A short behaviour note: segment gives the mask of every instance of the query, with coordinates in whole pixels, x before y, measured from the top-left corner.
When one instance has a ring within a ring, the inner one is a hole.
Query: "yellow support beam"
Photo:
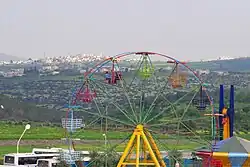
[[[224,114],[223,123],[224,123],[223,128],[223,140],[224,140],[228,138],[230,138],[230,126],[229,117],[227,116],[227,112],[228,112],[226,108],[225,107],[222,111],[223,116]]]
[[[137,147],[136,152],[136,167],[139,167],[140,159],[140,150],[137,148],[140,148],[140,135],[137,135],[137,141],[136,145],[137,143],[136,149]]]
[[[134,132],[130,139],[128,143],[126,148],[125,149],[123,154],[120,159],[118,164],[117,167],[121,167],[125,159],[129,153],[131,147],[133,147],[133,145],[132,145],[136,136]]]
[[[151,135],[143,126],[144,125],[137,125],[122,155],[117,166],[118,167],[127,167],[125,166],[133,165],[137,167],[144,166],[167,167],[166,166],[166,164],[165,164],[158,148]],[[132,157],[131,155],[134,149],[135,149],[135,156]],[[147,152],[150,156],[150,160],[147,159]]]
[[[149,132],[149,131],[145,129],[145,133],[146,133],[148,137],[153,149],[155,152],[155,153],[159,159],[158,160],[160,163],[160,165],[165,167],[166,165],[164,161],[158,148],[157,145],[154,140],[152,136]]]

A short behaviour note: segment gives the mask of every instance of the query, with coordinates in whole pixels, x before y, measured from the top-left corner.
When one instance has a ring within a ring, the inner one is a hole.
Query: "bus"
[[[33,148],[32,151],[33,154],[58,154],[63,151],[65,151],[61,148],[46,148],[48,149],[42,148]]]
[[[40,148],[33,148],[32,153],[35,154],[59,154],[63,152],[68,153],[69,153],[69,150],[68,149],[56,148],[46,148],[48,149]],[[89,157],[89,153],[90,155],[89,151],[79,151],[81,155],[81,157]],[[74,150],[70,150],[73,152],[74,152]]]
[[[11,154],[7,154],[4,156],[4,160],[3,164],[5,165],[0,166],[0,167],[7,166],[24,167],[35,167],[37,165],[37,161],[40,159],[51,159],[55,157],[59,157],[61,155],[59,154],[43,154],[25,153],[13,153]]]
[[[35,166],[40,167],[60,167],[60,161],[58,159],[52,158],[54,159],[40,159],[37,161],[37,165]]]
[[[17,153],[10,154],[6,154],[4,157],[4,165],[0,165],[0,167],[4,167],[9,166],[7,167],[14,166],[23,166],[23,167],[27,166],[32,167],[41,165],[44,166],[44,164],[48,164],[50,167],[58,165],[58,159],[54,159],[60,157],[62,152],[66,153],[66,156],[68,156],[69,150],[60,148],[46,148],[48,149],[40,148],[33,148],[32,153],[21,153],[15,154]],[[81,156],[81,161],[83,161],[83,163],[86,163],[90,161],[89,155],[89,151],[79,151]]]

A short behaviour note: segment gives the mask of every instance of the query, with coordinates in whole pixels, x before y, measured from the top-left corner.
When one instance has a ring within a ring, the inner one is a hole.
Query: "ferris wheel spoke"
[[[205,144],[211,144],[211,142],[207,140],[201,138],[197,133],[196,131],[195,133],[195,129],[194,131],[190,126],[183,122],[181,122],[182,126],[183,126],[190,132],[195,136],[201,140],[205,142]]]
[[[145,120],[151,115],[148,113],[149,110],[147,110],[147,112],[143,112],[142,115],[144,115],[144,118]],[[161,102],[155,103],[154,109],[156,106],[161,106],[164,105],[164,101],[161,101]],[[166,106],[167,107],[166,110],[168,110],[170,106],[171,107],[171,106],[168,105],[168,106]],[[143,123],[145,123],[145,121],[142,121]],[[146,118],[146,119],[145,119]]]
[[[169,147],[166,143],[167,142],[162,142],[161,140],[157,139],[156,140],[157,144],[161,145],[159,146],[161,147],[165,150],[166,150],[168,154],[167,153],[168,158],[174,160],[174,161],[179,163],[180,167],[185,167],[185,163],[183,161],[182,162],[180,158],[176,157],[175,153],[171,154],[171,151],[178,151],[179,149],[176,147],[179,145],[176,145],[172,148]],[[182,155],[182,152],[180,151],[178,152],[181,152]],[[201,144],[203,143],[198,143]],[[174,163],[173,165],[175,165]]]
[[[146,113],[145,112],[145,117],[143,119],[143,123],[144,123],[150,114],[153,110],[155,103],[155,102],[167,86],[168,84],[168,80],[163,87],[163,88],[160,89],[157,94],[150,106]],[[168,77],[169,78],[173,73],[176,67],[175,66]]]
[[[94,124],[102,118],[100,117],[98,117],[96,118],[89,123],[90,124],[85,125],[86,128],[87,126],[87,128],[92,126]]]
[[[171,105],[169,106],[153,117],[147,121],[146,120],[146,124],[150,123],[152,120],[156,119],[171,107],[173,105]],[[180,103],[178,102],[180,101],[190,94],[191,93],[194,91],[191,91],[187,93],[183,96],[173,103],[174,104]]]
[[[151,104],[149,108],[146,112],[143,112],[144,117],[142,122],[145,123],[145,122],[152,112],[154,108],[158,105],[162,105],[160,104],[165,103],[163,101],[159,103],[155,103],[157,99],[161,96],[161,93],[158,93],[156,97]],[[164,89],[163,87],[162,89]]]
[[[160,141],[155,135],[151,133],[152,137],[156,140],[157,143],[161,145],[161,147],[163,147],[165,151],[166,149],[169,153],[169,151],[174,149],[169,148],[166,144]],[[177,162],[178,162],[178,160],[175,156],[168,153],[168,157],[172,158],[173,159]],[[184,167],[184,164],[183,165]]]
[[[143,121],[142,120],[142,113],[144,109],[145,105],[144,107],[145,99],[144,101],[145,95],[144,91],[143,93],[142,91],[141,94],[139,105],[139,122]]]
[[[109,158],[106,156],[110,154],[108,153],[112,153],[112,152],[119,156],[120,156],[115,149],[120,145],[124,143],[125,141],[130,140],[128,139],[132,136],[130,134],[129,136],[125,138],[125,139],[120,142],[119,142],[111,147],[107,149],[103,152],[104,153],[100,155],[93,160],[91,160],[91,162],[85,167],[88,167],[92,166],[96,161],[99,161],[103,159],[104,158]]]
[[[101,111],[96,101],[96,98],[93,98],[93,100],[98,111],[101,116]],[[95,90],[95,86],[93,84],[93,86]]]
[[[91,83],[94,85],[95,85],[96,88],[99,88],[100,92],[101,91],[106,95],[107,95],[106,99],[107,98],[110,100],[112,97],[111,93],[106,90],[105,87],[100,84],[96,82]],[[104,103],[103,104],[104,106]]]
[[[142,104],[143,96],[141,96],[139,104],[139,116],[137,116],[135,110],[136,106],[135,102],[133,102],[133,106],[128,94],[126,93],[130,90],[133,91],[133,88],[131,89],[133,81],[134,81],[143,63],[143,61],[140,62],[142,63],[138,62],[137,65],[140,64],[139,67],[134,74],[134,76],[129,85],[127,85],[127,82],[126,82],[124,77],[120,79],[120,82],[123,90],[125,94],[125,97],[127,97],[128,102],[130,106],[130,108],[132,112],[134,117],[135,117],[135,121],[138,123],[141,122],[142,116],[142,106],[143,108]],[[142,89],[144,80],[143,79],[142,86],[142,87],[138,86],[139,87]],[[117,64],[118,68],[119,68],[118,62]],[[133,107],[134,104],[135,107]],[[141,57],[142,59],[142,56]]]
[[[207,145],[209,147],[209,149],[211,148],[211,143],[201,142],[201,140],[200,139],[194,139],[195,138],[187,137],[188,140],[192,141],[192,142],[195,142],[201,145]],[[208,144],[208,145],[207,144]]]
[[[103,84],[96,82],[91,83],[100,89],[98,90],[101,90],[104,94],[108,95],[107,98],[113,98],[112,97],[112,96],[110,92],[106,90],[104,86],[103,85]],[[117,88],[119,88],[118,86]],[[109,99],[109,100],[110,100],[111,99]]]
[[[185,122],[192,121],[203,120],[208,119],[204,117],[202,118],[193,118],[181,120],[182,119],[174,119],[163,121],[161,122],[163,123],[152,124],[148,126],[152,127],[157,127],[162,126],[168,124],[174,124],[180,122],[180,121]]]
[[[196,92],[193,96],[191,100],[188,104],[183,113],[180,119],[181,121],[183,119],[188,110],[191,105],[193,100],[196,96],[198,92]]]
[[[155,84],[157,84],[157,80],[156,71],[154,69],[153,76],[152,74],[153,78],[154,82],[155,80]],[[149,56],[149,63],[152,68],[153,66],[153,64]]]
[[[108,103],[111,104],[113,104],[120,112],[134,124],[136,124],[135,120],[134,120],[128,116],[129,112],[127,110],[123,109],[122,110],[119,104],[112,101],[113,102]],[[109,93],[105,91],[105,93],[109,95]],[[103,88],[102,90],[104,90]]]
[[[181,121],[184,117],[189,108],[192,103],[193,99],[196,97],[197,91],[193,96],[191,100],[188,104],[186,108],[185,108],[183,113],[181,117],[180,116],[180,120],[177,125],[177,144],[178,144],[180,140],[179,141],[180,137],[180,123]],[[177,115],[177,112],[176,113]]]
[[[205,142],[205,144],[211,144],[211,142],[207,140],[203,139],[198,135],[195,133],[197,132],[195,132],[187,125],[183,122],[180,123],[183,125],[188,131],[189,129],[189,133],[190,132],[195,136],[200,139],[200,140]]]
[[[167,103],[169,103],[171,107],[175,114],[175,117],[178,118],[178,114],[174,107],[174,104],[164,96],[162,95],[161,95],[163,99],[167,101]]]
[[[101,113],[101,115],[97,113],[94,113],[89,111],[83,110],[82,109],[79,111],[82,111],[86,113],[91,115],[100,117],[101,118],[106,118],[110,120],[115,122],[122,123],[122,124],[134,127],[134,125],[132,124],[130,124],[124,121],[110,117],[111,116],[102,115]]]
[[[140,97],[139,104],[139,122],[142,123],[143,115],[145,107],[145,91],[144,89],[146,84],[144,83],[149,80],[147,78],[143,78],[137,87],[141,88],[140,89],[139,91],[141,95]],[[129,88],[131,87],[133,82],[141,69],[143,62],[142,60],[141,62],[138,69],[136,71],[134,75],[134,77],[132,81],[130,82],[129,87]],[[142,56],[141,55],[140,60],[144,57]],[[136,105],[135,103],[134,105]]]
[[[126,115],[126,119],[127,117],[135,126],[136,124],[135,120],[134,120],[128,116],[128,112],[126,110],[124,111],[116,104],[112,102],[112,103],[125,117]]]
[[[88,128],[95,124],[96,122],[97,124],[97,120],[98,121],[102,118],[100,117],[95,118],[97,119],[92,120],[89,124],[85,125],[84,124],[84,128]],[[76,132],[74,136],[76,136],[80,134],[81,133],[83,132],[79,131],[77,132]]]
[[[132,105],[131,101],[127,92],[126,88],[124,87],[123,80],[121,80],[121,85],[122,85],[125,96],[126,97],[132,112],[134,117],[136,121],[136,123],[138,123],[138,119],[134,109]]]
[[[143,61],[139,62],[141,61],[138,61],[136,66],[139,66],[139,68],[135,71],[134,76],[129,85],[127,86],[130,87],[131,87],[133,82],[136,78],[136,77],[138,74],[141,67],[143,63]],[[140,59],[142,59],[143,56],[142,55]]]
[[[173,112],[174,112],[176,118],[180,118],[178,116],[178,114],[175,108],[173,103],[168,100],[168,99],[164,97],[164,99],[166,99],[169,103]],[[176,139],[178,145],[179,141],[179,137],[177,137],[177,141]],[[180,134],[179,130],[177,130],[177,132],[178,134],[176,135],[179,136],[179,132]],[[179,124],[177,124],[177,129],[180,129],[179,128]],[[179,121],[175,123],[177,123],[180,121],[178,120]],[[169,124],[168,123],[168,125],[169,125]]]

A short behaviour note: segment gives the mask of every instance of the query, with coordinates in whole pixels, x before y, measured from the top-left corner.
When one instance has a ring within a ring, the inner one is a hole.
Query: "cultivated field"
[[[21,141],[20,146],[20,152],[29,152],[36,147],[40,148],[55,147],[60,147],[67,148],[67,144],[65,140],[61,140],[65,137],[65,131],[62,127],[43,126],[33,123],[30,130],[27,130]],[[0,131],[0,157],[7,153],[16,152],[16,143],[18,139],[22,133],[24,129],[24,125],[7,123],[0,123],[1,128]],[[79,129],[73,136],[73,138],[81,139],[75,141],[76,149],[79,150],[94,150],[92,149],[103,150],[104,148],[104,140],[103,133],[100,129],[98,130],[91,130]],[[176,137],[160,134],[162,135],[156,135],[157,140],[155,141],[158,143],[161,150],[165,150],[170,149],[175,147],[182,150],[191,149],[202,146],[200,143],[182,138],[180,138],[178,146],[176,146]],[[117,151],[123,151],[125,144],[133,131],[132,129],[127,132],[112,131],[108,131],[107,136],[108,144],[108,148],[115,147]]]

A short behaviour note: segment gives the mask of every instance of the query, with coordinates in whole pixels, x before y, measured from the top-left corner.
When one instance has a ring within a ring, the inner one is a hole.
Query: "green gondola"
[[[154,67],[151,65],[149,57],[146,55],[144,56],[143,56],[141,68],[139,69],[139,73],[140,77],[144,78],[142,79],[147,79],[151,77],[154,72]]]

